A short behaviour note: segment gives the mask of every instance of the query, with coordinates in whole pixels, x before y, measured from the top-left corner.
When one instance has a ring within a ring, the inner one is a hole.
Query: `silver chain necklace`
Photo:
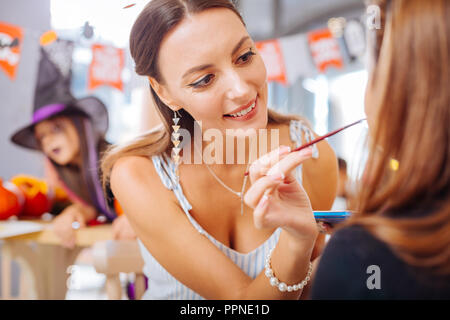
[[[212,170],[209,166],[208,164],[204,163],[212,176],[226,189],[234,194],[240,198],[241,204],[241,215],[243,215],[244,205],[244,193],[247,181],[248,175],[244,175],[244,177],[241,192],[238,192],[232,189],[223,182]],[[247,172],[249,168],[250,164],[249,162],[246,169],[244,172]],[[195,148],[197,152],[199,151]]]

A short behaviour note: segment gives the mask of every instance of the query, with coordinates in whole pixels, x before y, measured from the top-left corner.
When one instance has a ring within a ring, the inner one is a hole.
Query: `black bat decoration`
[[[0,49],[2,49],[8,47],[12,48],[15,47],[19,46],[19,40],[18,38],[14,38],[14,39],[11,43],[7,44],[5,44],[1,42],[0,43]]]

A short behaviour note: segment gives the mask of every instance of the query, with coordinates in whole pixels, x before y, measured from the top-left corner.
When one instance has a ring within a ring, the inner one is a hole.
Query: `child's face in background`
[[[42,121],[35,126],[35,135],[41,146],[42,151],[52,160],[60,165],[75,164],[79,163],[80,147],[79,137],[75,126],[69,118],[62,116],[51,119]]]

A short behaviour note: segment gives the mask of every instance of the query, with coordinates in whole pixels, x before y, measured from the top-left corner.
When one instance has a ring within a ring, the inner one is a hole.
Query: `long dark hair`
[[[50,159],[50,161],[56,170],[65,190],[76,197],[83,202],[93,207],[100,213],[106,216],[109,220],[113,220],[116,216],[113,207],[112,197],[105,197],[100,182],[100,165],[99,160],[109,144],[103,136],[97,136],[94,132],[91,120],[86,116],[78,114],[69,114],[65,115],[74,125],[79,139],[80,145],[81,167],[73,165],[60,165]]]

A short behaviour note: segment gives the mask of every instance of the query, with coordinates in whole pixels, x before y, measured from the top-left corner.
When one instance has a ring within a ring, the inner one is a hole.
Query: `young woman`
[[[33,119],[32,123],[16,132],[12,137],[12,141],[21,146],[41,151],[46,157],[46,175],[49,182],[55,186],[61,186],[67,193],[72,203],[56,216],[53,222],[53,230],[61,240],[63,246],[71,248],[75,245],[75,229],[96,220],[98,216],[104,216],[105,220],[114,221],[114,232],[122,238],[130,236],[131,227],[127,226],[125,217],[117,219],[112,198],[105,199],[101,186],[99,174],[99,157],[109,144],[103,138],[108,126],[107,111],[103,103],[95,97],[88,97],[81,99],[75,99],[71,94],[67,83],[44,50],[41,50],[41,57],[35,95]]]
[[[311,288],[311,299],[450,299],[450,99],[448,88],[450,81],[450,2],[445,0],[393,0],[372,2],[380,7],[382,25],[381,29],[370,32],[373,42],[373,59],[370,70],[370,79],[366,93],[366,110],[370,131],[370,154],[358,195],[353,205],[357,210],[350,220],[332,235],[321,257]],[[289,199],[283,198],[286,182],[273,183],[266,177],[258,175],[246,196],[249,206],[257,206],[263,221],[265,217],[277,214],[277,208],[282,206],[283,210],[299,214],[311,214],[310,207],[298,202],[306,197],[303,191],[292,195]],[[302,162],[301,156],[294,153],[281,160],[278,164],[286,174]],[[393,170],[389,165],[390,159],[396,159],[400,165]],[[266,199],[263,195],[268,186],[275,191]],[[258,172],[258,162],[249,170]]]
[[[247,139],[244,131],[253,129],[262,137],[261,129],[267,129],[268,141],[278,133],[280,147],[267,148],[274,155],[283,154],[314,136],[306,122],[297,117],[282,116],[268,109],[266,69],[241,17],[229,0],[153,0],[145,7],[133,26],[130,38],[130,49],[136,64],[136,73],[148,77],[153,97],[163,120],[163,125],[125,146],[119,146],[109,152],[104,159],[102,168],[106,181],[110,178],[112,191],[121,204],[138,237],[145,262],[144,272],[149,279],[149,289],[143,297],[153,299],[267,299],[298,299],[302,290],[281,291],[273,287],[263,273],[265,255],[274,247],[273,263],[279,276],[287,281],[298,281],[306,278],[319,230],[312,215],[296,220],[293,216],[282,215],[266,228],[254,228],[252,209],[243,205],[242,192],[248,188],[244,174],[249,164],[249,145],[244,149],[245,162],[236,164],[237,152],[232,155],[230,163],[225,161],[228,156],[225,140],[217,143],[214,156],[217,161],[213,164],[206,161],[194,162],[196,155],[204,155],[211,145],[204,142],[199,146],[192,142],[200,121],[204,141],[208,132],[214,132],[228,138],[232,135],[230,131],[241,129],[237,136]],[[302,169],[297,172],[311,198],[312,206],[317,209],[329,209],[335,197],[337,178],[337,160],[332,150],[325,141],[314,150],[314,159],[306,161]],[[184,138],[182,155],[184,162],[177,166],[176,154],[171,139],[176,143],[178,126],[191,135],[192,141]],[[237,150],[232,143],[231,152]]]

